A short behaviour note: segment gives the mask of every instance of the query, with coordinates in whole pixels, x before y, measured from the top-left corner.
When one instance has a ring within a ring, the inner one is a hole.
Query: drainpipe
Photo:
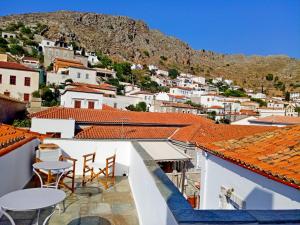
[[[186,173],[185,175],[186,169],[186,163],[187,162],[183,161],[183,165],[182,176],[182,180],[181,193],[184,194],[184,189],[185,181],[185,177]]]

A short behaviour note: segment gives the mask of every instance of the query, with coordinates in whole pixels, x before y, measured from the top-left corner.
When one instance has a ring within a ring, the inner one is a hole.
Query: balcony
[[[72,225],[83,224],[125,225],[130,224],[155,225],[218,224],[260,224],[264,223],[273,224],[282,224],[286,223],[295,224],[300,223],[300,215],[299,210],[194,210],[167,176],[158,166],[148,153],[144,149],[141,144],[135,141],[122,140],[86,140],[64,139],[45,139],[44,143],[54,143],[60,146],[65,154],[77,159],[76,174],[79,176],[77,182],[77,188],[75,194],[68,193],[65,203],[65,210],[60,213],[56,211],[49,221],[49,225],[60,224]],[[96,152],[98,159],[103,158],[114,153],[117,155],[116,168],[117,181],[114,187],[105,191],[98,183],[88,183],[85,188],[81,188],[80,178],[83,164],[82,155],[93,152]],[[11,213],[17,224],[31,224],[32,220],[35,216],[35,212],[24,213]],[[9,160],[10,156],[19,162],[24,155],[25,151],[20,151],[23,155],[18,155],[16,150],[0,157],[0,169],[4,161]],[[31,171],[31,164],[29,158],[26,165],[24,159],[22,166],[26,166],[27,171]],[[6,170],[16,170],[15,164],[11,163],[7,166]],[[10,224],[4,217],[0,219],[0,225]],[[42,217],[46,217],[49,212],[45,209],[42,213]],[[1,180],[10,180],[1,173]],[[32,156],[32,150],[28,149],[28,154]],[[23,186],[15,183],[16,187]]]

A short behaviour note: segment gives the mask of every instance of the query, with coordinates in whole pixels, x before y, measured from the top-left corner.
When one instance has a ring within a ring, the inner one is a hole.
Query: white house
[[[88,84],[97,84],[97,81],[96,70],[88,68],[82,67],[84,68],[73,67],[69,67],[67,68],[60,68],[57,72],[57,73],[52,72],[48,72],[47,75],[47,83],[50,84],[58,84],[65,83],[66,80],[70,79],[74,82],[76,82]]]
[[[90,65],[95,65],[99,63],[98,57],[97,56],[95,52],[88,52],[85,54],[88,58],[88,61]]]
[[[260,99],[264,99],[262,100],[266,99],[266,94],[262,93],[248,93],[248,97],[249,95],[251,98]]]
[[[25,102],[31,101],[31,96],[32,92],[39,90],[39,72],[31,68],[25,66],[21,64],[12,62],[0,62],[0,93],[4,94],[4,95],[12,97]]]
[[[191,97],[193,93],[193,88],[185,87],[181,87],[177,86],[179,87],[171,87],[169,93],[173,95],[183,95],[187,97]]]
[[[45,53],[45,47],[55,47],[55,41],[50,40],[46,39],[44,39],[44,41],[43,39],[39,45],[39,50],[44,53]]]
[[[16,38],[16,34],[14,33],[9,32],[5,32],[3,31],[1,35],[2,38],[7,39],[7,40],[12,38]]]
[[[101,91],[89,88],[88,87],[78,86],[79,87],[70,88],[65,90],[65,91],[61,96],[61,106],[71,108],[81,108],[98,109],[102,109],[103,99],[103,94]]]
[[[146,103],[148,108],[149,108],[153,105],[153,101],[155,97],[155,94],[147,91],[138,91],[140,92],[136,92],[130,95],[133,96],[138,97],[140,100],[140,102],[144,102]]]
[[[193,76],[192,79],[193,83],[197,83],[203,85],[205,85],[205,77],[197,76]]]
[[[300,126],[295,127],[290,127],[283,130],[275,130],[261,133],[258,140],[257,135],[249,136],[235,140],[223,141],[222,144],[211,142],[203,147],[200,147],[200,153],[199,157],[201,164],[200,209],[239,209],[248,210],[299,209],[300,207],[300,198],[299,183],[292,182],[299,180],[298,171],[293,169],[299,165],[299,157],[293,153],[297,147],[300,136]],[[285,142],[288,137],[291,144]],[[284,156],[281,152],[285,152]]]

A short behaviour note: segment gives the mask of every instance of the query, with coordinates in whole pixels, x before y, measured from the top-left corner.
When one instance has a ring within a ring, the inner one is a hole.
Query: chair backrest
[[[59,161],[60,157],[62,154],[62,152],[60,148],[52,149],[44,148],[42,149],[38,149],[36,152],[36,158],[42,161]]]
[[[115,163],[116,155],[114,154],[113,156],[106,158],[106,176],[109,176],[114,177],[115,171]]]

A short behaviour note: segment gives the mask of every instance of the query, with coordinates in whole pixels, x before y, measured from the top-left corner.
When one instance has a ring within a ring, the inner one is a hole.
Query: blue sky
[[[300,58],[300,0],[208,0],[204,1],[200,0],[147,0],[50,0],[52,1],[45,0],[41,1],[35,0],[1,0],[0,7],[0,15],[5,15],[17,13],[40,12],[46,12],[60,10],[70,10],[128,16],[137,19],[144,20],[151,28],[160,30],[164,33],[178,38],[188,43],[192,48],[211,50],[222,53],[233,54],[241,53],[249,55],[255,54],[259,55],[282,54],[288,55],[292,57]]]

